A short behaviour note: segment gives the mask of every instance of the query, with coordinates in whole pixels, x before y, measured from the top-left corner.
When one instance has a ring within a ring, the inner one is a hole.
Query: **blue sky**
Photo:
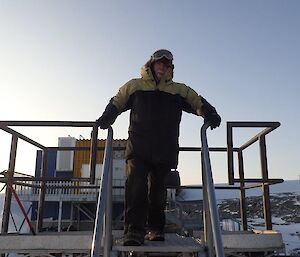
[[[300,2],[291,0],[213,1],[78,1],[45,0],[41,1],[9,0],[0,2],[0,86],[1,90],[0,113],[0,120],[95,120],[101,114],[109,100],[117,91],[120,86],[133,77],[139,77],[141,67],[156,49],[167,48],[173,52],[175,68],[174,80],[185,83],[202,95],[215,106],[222,117],[223,122],[219,129],[208,132],[210,146],[226,146],[226,121],[279,121],[282,125],[267,137],[270,178],[298,179],[300,172],[298,152],[300,124],[299,106],[300,60]],[[199,131],[203,119],[190,114],[183,114],[180,141],[181,146],[200,146]],[[57,137],[71,135],[78,138],[80,134],[89,137],[89,130],[42,130],[21,128],[19,131],[47,145],[56,145]],[[194,184],[200,181],[200,165],[198,153],[185,153],[180,155],[179,169],[184,184]],[[35,148],[20,142],[17,159],[17,171],[33,173]],[[258,177],[260,173],[258,147],[253,146],[246,155],[246,177]],[[226,154],[212,154],[214,178],[216,182],[226,182]],[[0,170],[7,169],[10,137],[0,130]],[[121,115],[113,126],[116,138],[127,138],[127,131],[129,112]],[[237,147],[257,131],[238,129],[234,139]],[[100,137],[104,138],[107,134],[101,130]]]

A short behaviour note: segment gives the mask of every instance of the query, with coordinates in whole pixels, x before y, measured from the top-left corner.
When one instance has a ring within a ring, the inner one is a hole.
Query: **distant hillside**
[[[299,193],[300,195],[300,180],[289,180],[287,181],[282,182],[284,183],[277,184],[270,186],[270,190],[271,194],[288,193],[290,192],[295,193]],[[183,189],[179,195],[178,196],[178,200],[200,200],[203,198],[201,189]],[[236,190],[230,189],[228,190],[216,190],[216,198],[221,200],[222,199],[230,199],[239,198],[239,190]],[[262,191],[261,188],[257,188],[253,189],[250,189],[246,190],[246,196],[258,196],[262,195]],[[222,186],[228,186],[225,184],[217,184],[215,185]]]

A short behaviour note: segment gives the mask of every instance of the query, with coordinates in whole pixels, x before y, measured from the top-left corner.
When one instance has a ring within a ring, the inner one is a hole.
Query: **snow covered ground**
[[[290,254],[295,254],[297,253],[299,257],[300,255],[300,223],[293,223],[295,224],[281,225],[274,225],[273,228],[275,230],[281,232],[285,245],[286,249],[286,253],[292,255]]]
[[[274,230],[278,231],[282,234],[283,240],[285,244],[285,250],[287,255],[297,254],[299,255],[292,255],[295,256],[300,256],[300,223],[288,223],[280,218],[276,217],[272,217],[273,229]],[[249,224],[257,229],[264,229],[264,220],[261,218],[257,218],[255,219],[251,219],[249,220]]]

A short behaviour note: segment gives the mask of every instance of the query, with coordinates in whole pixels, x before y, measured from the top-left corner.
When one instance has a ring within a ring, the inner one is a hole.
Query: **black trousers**
[[[165,182],[166,175],[171,169],[171,165],[161,164],[154,164],[138,159],[127,160],[126,169],[125,196],[125,220],[124,233],[132,231],[141,233],[145,233],[146,228],[150,229],[163,231],[165,223],[165,216],[164,211],[166,204],[166,198],[167,192]]]

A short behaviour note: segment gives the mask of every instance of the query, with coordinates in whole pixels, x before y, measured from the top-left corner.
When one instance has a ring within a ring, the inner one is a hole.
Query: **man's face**
[[[167,64],[163,62],[158,60],[159,61],[156,61],[153,65],[153,70],[157,78],[160,80],[167,70],[168,66]]]

